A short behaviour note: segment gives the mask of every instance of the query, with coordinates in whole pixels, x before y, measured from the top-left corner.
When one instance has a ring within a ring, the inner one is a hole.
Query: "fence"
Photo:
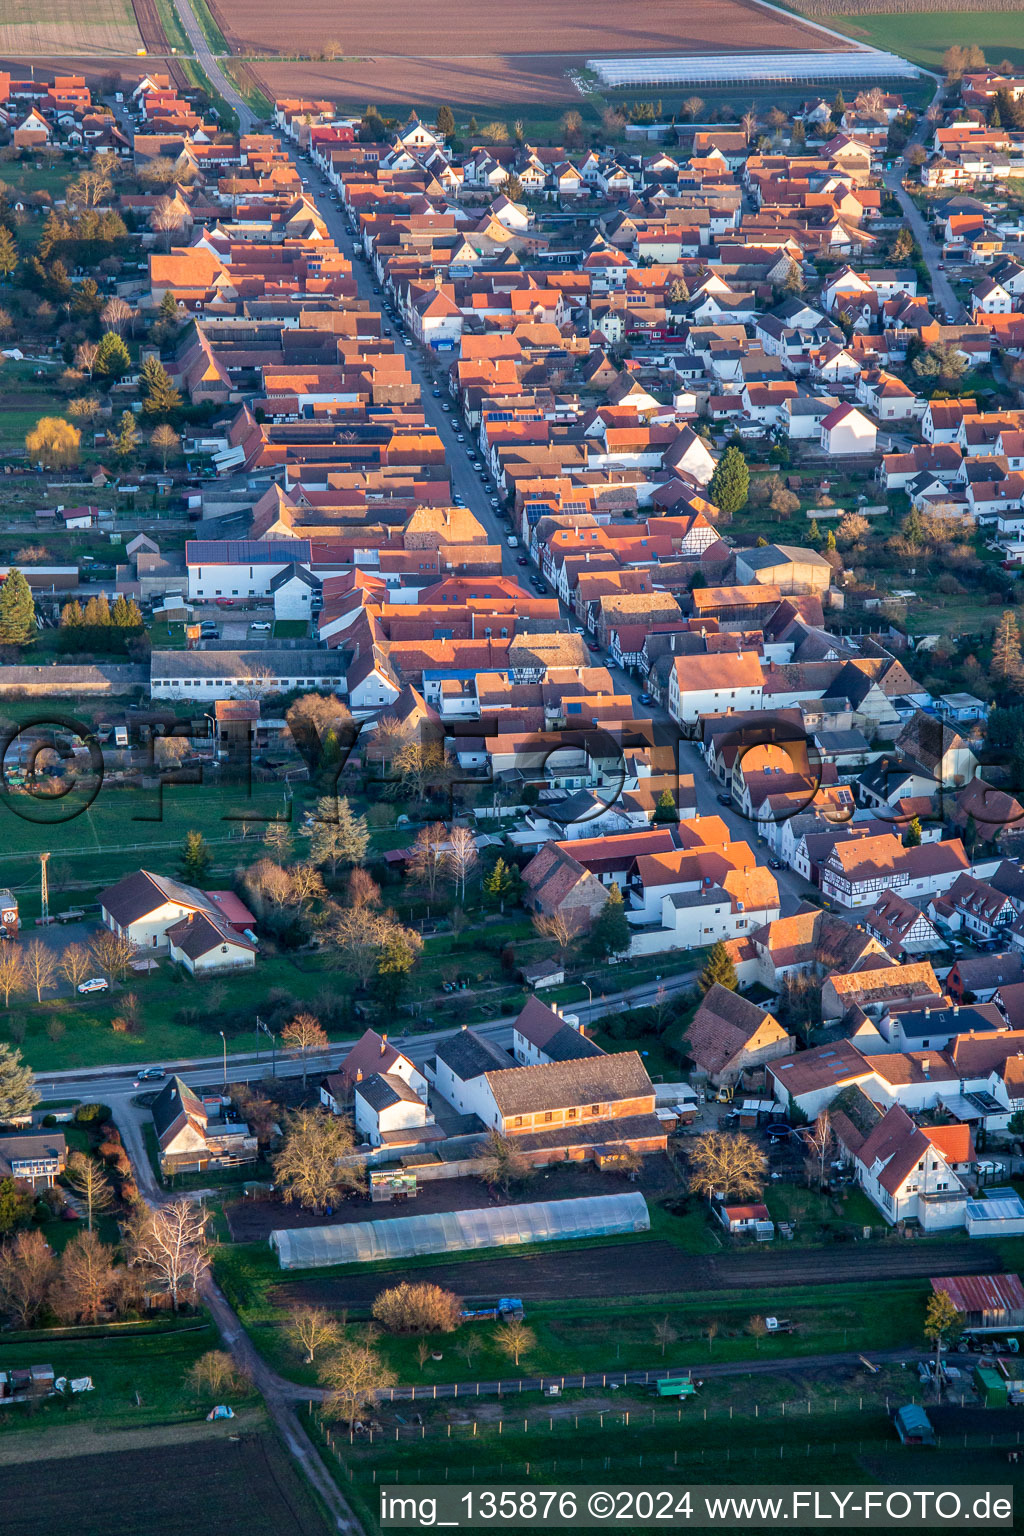
[[[659,1470],[679,1467],[679,1446],[623,1454],[621,1443],[623,1432],[675,1427],[668,1413],[653,1408],[638,1410],[545,1417],[541,1420],[504,1418],[486,1423],[480,1435],[477,1421],[442,1424],[430,1438],[458,1442],[460,1450],[454,1473],[457,1481],[583,1475],[585,1471]],[[407,1482],[423,1480],[424,1468],[354,1466],[344,1453],[354,1445],[415,1444],[428,1438],[427,1425],[399,1426],[383,1431],[371,1429],[358,1439],[326,1421],[309,1404],[309,1422],[348,1482]],[[798,1462],[844,1452],[891,1451],[897,1443],[894,1437],[873,1434],[855,1440],[848,1435],[799,1440],[800,1403],[774,1405],[780,1417],[796,1423],[779,1442],[762,1445],[741,1437],[738,1447],[737,1463]],[[485,1453],[487,1435],[537,1436],[537,1457],[520,1461],[466,1463],[465,1442],[481,1440],[480,1451]],[[581,1430],[607,1432],[615,1437],[615,1452],[606,1456],[557,1455],[549,1458],[543,1445],[560,1432],[575,1435]],[[1022,1430],[1012,1434],[976,1433],[935,1438],[938,1448],[1014,1450],[1022,1445]],[[683,1459],[730,1466],[732,1445],[683,1446]],[[426,1470],[426,1482],[449,1481],[449,1467],[436,1452]],[[756,1403],[753,1415],[735,1415],[732,1407],[710,1417],[724,1421],[772,1418],[770,1410],[760,1414]],[[694,1407],[677,1408],[675,1425],[694,1418]],[[822,1408],[806,1401],[808,1416]],[[881,1403],[869,1404],[867,1411],[881,1412]],[[839,1399],[833,1399],[833,1417],[839,1414]],[[890,1416],[890,1398],[885,1398],[885,1415]],[[709,1420],[709,1410],[703,1408],[701,1423]],[[858,1412],[865,1412],[863,1397],[859,1399]]]

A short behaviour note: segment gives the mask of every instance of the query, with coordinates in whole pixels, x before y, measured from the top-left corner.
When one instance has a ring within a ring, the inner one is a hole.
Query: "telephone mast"
[[[44,852],[40,854],[41,874],[41,922],[45,927],[49,922],[48,885],[47,865],[50,856],[50,852]]]

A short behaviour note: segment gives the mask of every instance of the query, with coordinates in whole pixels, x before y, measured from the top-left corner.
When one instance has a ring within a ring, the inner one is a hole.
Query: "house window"
[[[577,1112],[575,1108],[567,1110],[567,1120],[575,1120]]]
[[[544,1122],[548,1123],[552,1122],[553,1118],[552,1112],[545,1112],[544,1117]]]
[[[523,1123],[523,1116],[516,1116],[513,1123],[517,1127],[521,1127]]]
[[[595,1104],[590,1107],[590,1112],[591,1117],[597,1117],[600,1112],[600,1106],[597,1104]]]

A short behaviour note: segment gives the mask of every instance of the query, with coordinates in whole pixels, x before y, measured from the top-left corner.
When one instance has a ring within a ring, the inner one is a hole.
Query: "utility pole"
[[[227,1065],[226,1036],[224,1031],[218,1031],[222,1037],[223,1055],[223,1070],[224,1090],[226,1094],[228,1084]]]
[[[41,877],[41,922],[44,927],[49,924],[48,883],[47,865],[50,856],[49,852],[40,853]]]

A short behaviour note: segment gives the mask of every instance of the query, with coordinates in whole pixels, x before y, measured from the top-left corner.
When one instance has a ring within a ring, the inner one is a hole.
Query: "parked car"
[[[513,534],[508,534],[506,537],[506,543],[508,547],[514,549],[518,547],[518,538]]]
[[[262,634],[271,633],[272,629],[272,624],[267,621],[255,621],[250,624],[250,631],[255,634]]]
[[[600,653],[600,646],[593,637],[585,639],[585,644],[588,651],[595,655]]]
[[[717,796],[718,803],[724,806],[732,806],[732,798],[730,794],[725,792],[720,792]]]
[[[95,977],[86,980],[78,985],[77,990],[79,994],[87,994],[105,991],[109,988],[109,983],[105,978],[99,977]]]
[[[648,706],[652,706],[656,702],[652,694],[644,692],[639,697],[639,701],[641,705]]]
[[[432,391],[433,398],[440,399],[442,394],[441,390],[435,387]]]
[[[517,564],[521,567],[525,567],[529,565],[529,560],[527,556],[520,555],[517,559]]]
[[[501,504],[499,498],[493,495],[490,499],[490,505],[494,508],[499,508]]]

